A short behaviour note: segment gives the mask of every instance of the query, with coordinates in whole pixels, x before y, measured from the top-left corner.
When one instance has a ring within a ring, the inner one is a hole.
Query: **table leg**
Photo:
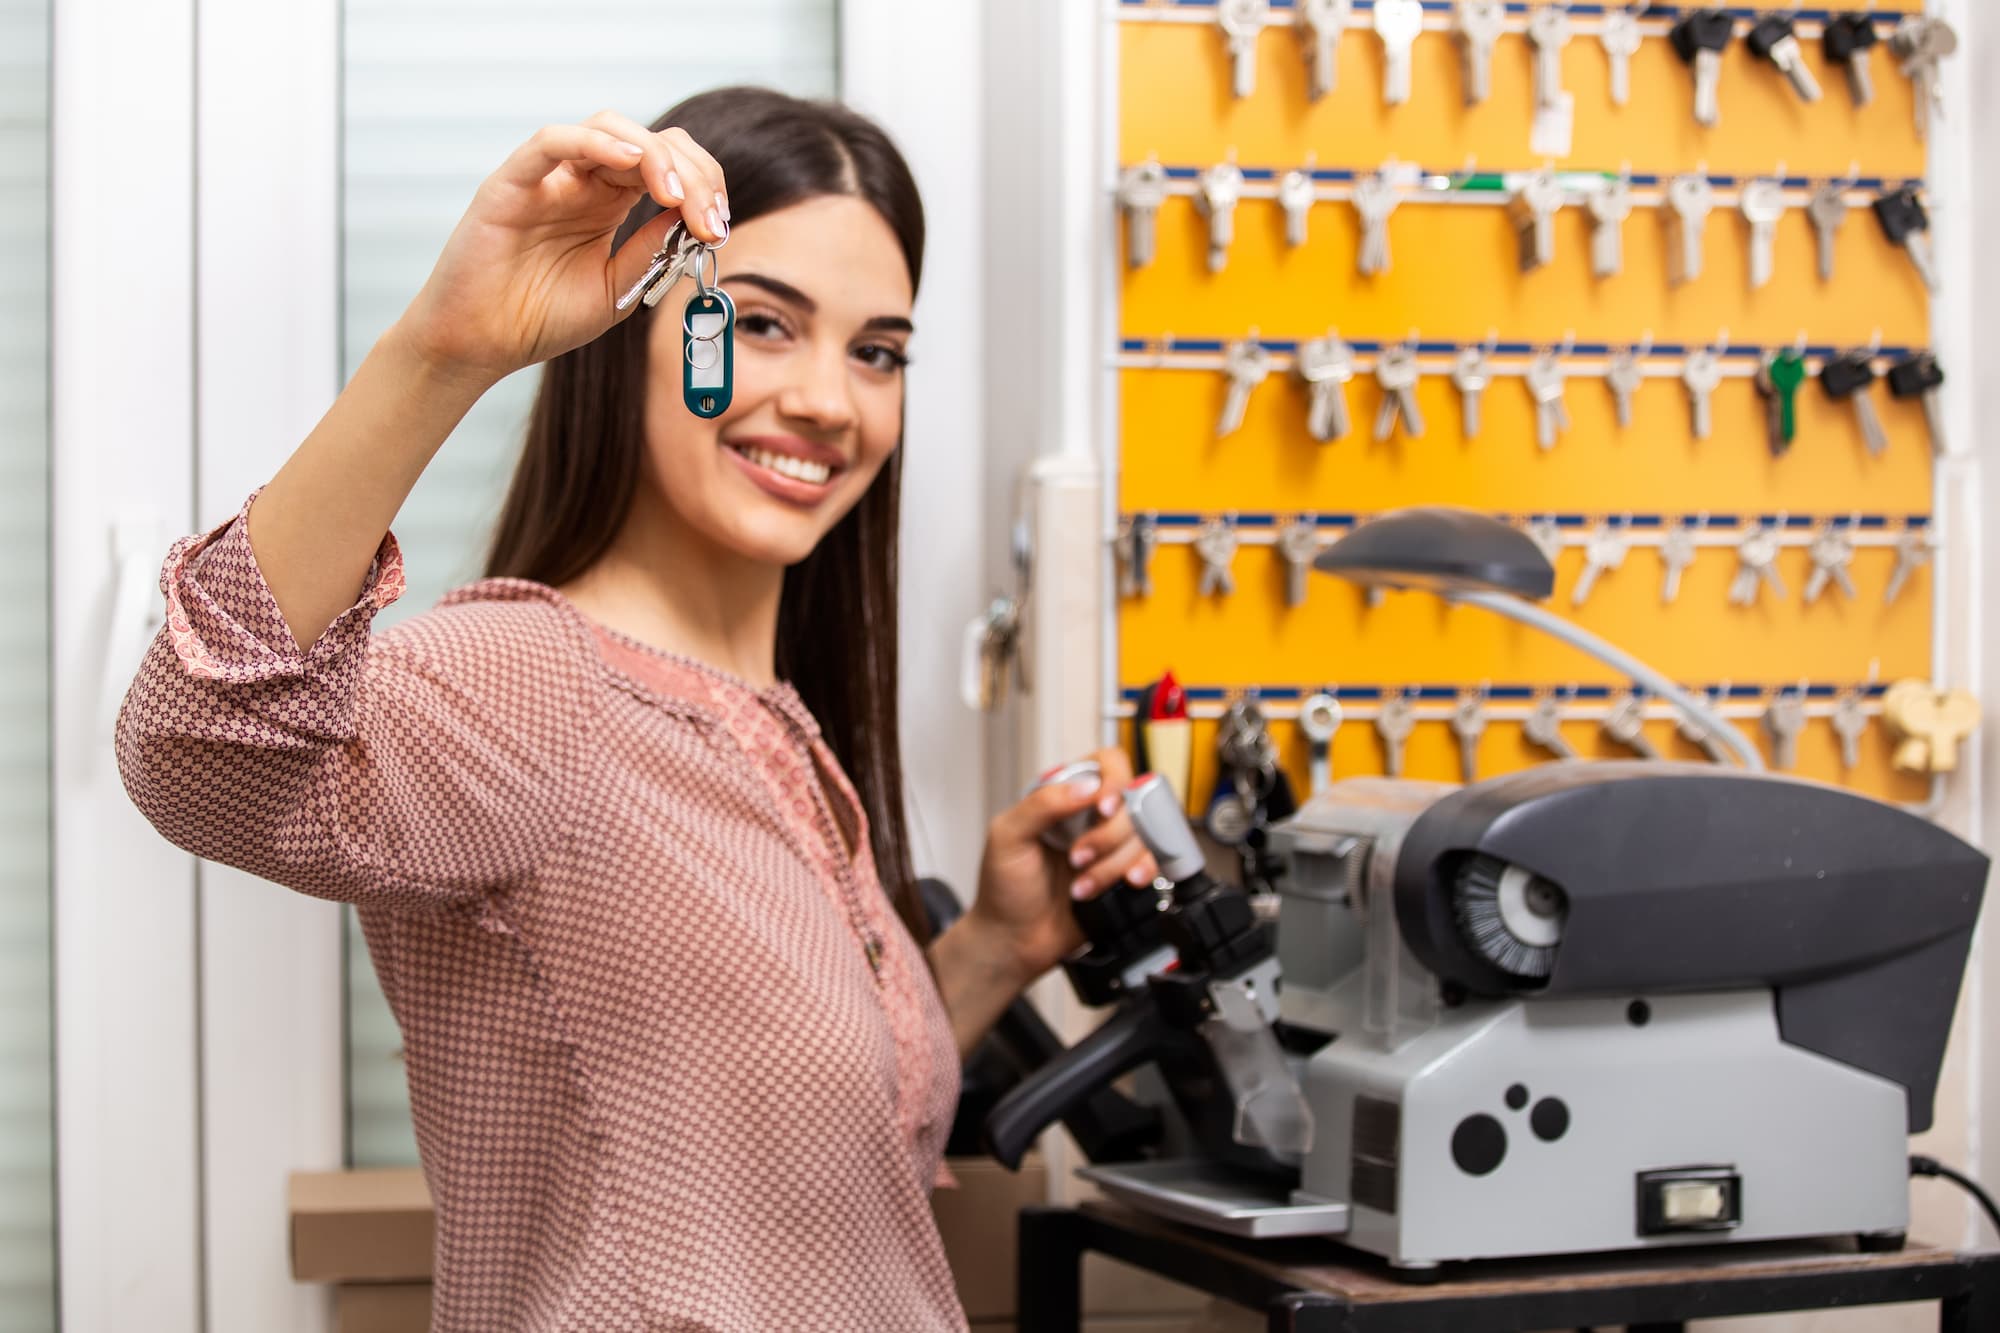
[[[1072,1208],[1030,1205],[1019,1213],[1016,1287],[1018,1328],[1044,1333],[1081,1333],[1081,1267],[1084,1231],[1083,1218]]]
[[[2000,1329],[2000,1254],[1967,1257],[1971,1281],[1969,1289],[1962,1294],[1943,1299],[1940,1312],[1940,1333],[1981,1333],[1985,1330]]]

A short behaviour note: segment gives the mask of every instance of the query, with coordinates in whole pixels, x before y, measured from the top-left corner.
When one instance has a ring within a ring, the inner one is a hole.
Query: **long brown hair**
[[[866,493],[805,559],[785,572],[777,628],[776,671],[796,688],[855,787],[869,818],[872,850],[885,888],[901,918],[921,943],[928,938],[909,853],[897,725],[899,443]],[[627,517],[641,479],[649,319],[657,317],[643,307],[594,341],[548,361],[486,564],[486,576],[524,578],[556,586],[573,580],[605,554]],[[664,113],[651,128],[680,127],[715,157],[727,174],[733,225],[825,194],[857,197],[873,205],[897,236],[915,292],[921,271],[925,220],[909,166],[879,126],[845,107],[755,88],[733,87],[697,94]],[[633,208],[616,237],[619,245],[661,210],[649,197]]]

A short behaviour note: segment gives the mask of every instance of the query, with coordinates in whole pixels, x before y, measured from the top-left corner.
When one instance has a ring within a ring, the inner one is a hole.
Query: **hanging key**
[[[1904,249],[1927,287],[1934,293],[1940,292],[1939,277],[1931,244],[1929,216],[1918,187],[1912,183],[1886,192],[1873,203],[1873,212],[1890,242]]]
[[[1509,202],[1509,216],[1519,235],[1519,263],[1522,272],[1528,273],[1553,264],[1555,256],[1555,218],[1565,201],[1565,193],[1552,171],[1544,170],[1530,174]]]
[[[1946,382],[1946,375],[1934,354],[1927,352],[1917,352],[1891,367],[1887,379],[1892,396],[1900,400],[1920,399],[1935,453],[1941,455],[1947,451],[1942,399],[1939,392]]]
[[[1465,440],[1474,440],[1480,435],[1482,396],[1492,381],[1490,357],[1484,345],[1470,345],[1461,348],[1455,357],[1450,379],[1460,394],[1462,414],[1462,435]]]
[[[1807,214],[1816,232],[1817,244],[1818,273],[1822,282],[1830,282],[1834,275],[1838,233],[1849,212],[1847,197],[1849,181],[1830,180],[1818,187],[1807,206]]]
[[[1331,744],[1343,721],[1343,709],[1333,694],[1321,692],[1307,697],[1300,705],[1298,724],[1308,743],[1310,789],[1314,796],[1331,786]]]
[[[1692,433],[1695,440],[1705,441],[1711,438],[1713,422],[1712,400],[1722,378],[1720,352],[1713,348],[1693,348],[1687,353],[1681,377],[1688,394],[1692,417]]]
[[[1771,739],[1774,767],[1782,771],[1794,769],[1797,764],[1797,743],[1806,723],[1805,702],[1798,693],[1784,692],[1776,696],[1767,707],[1762,720]]]
[[[1224,352],[1225,372],[1228,383],[1216,433],[1218,439],[1233,434],[1243,426],[1252,392],[1269,376],[1272,365],[1272,355],[1255,336],[1229,343]]]
[[[1660,550],[1663,569],[1662,604],[1672,604],[1677,600],[1685,571],[1694,563],[1697,555],[1696,531],[1685,522],[1678,522],[1664,534]]]
[[[1814,103],[1821,99],[1822,91],[1815,77],[1807,66],[1791,18],[1775,14],[1766,16],[1754,22],[1746,39],[1753,54],[1777,67],[1786,77],[1796,94],[1806,103]]]
[[[1617,276],[1624,267],[1624,225],[1633,208],[1630,178],[1622,175],[1608,180],[1586,197],[1586,207],[1593,221],[1592,268],[1594,276],[1601,279]]]
[[[1622,429],[1630,429],[1634,421],[1636,393],[1642,385],[1644,377],[1638,348],[1624,347],[1613,352],[1607,365],[1605,382],[1613,397],[1616,423]]]
[[[1912,526],[1904,529],[1899,536],[1895,550],[1896,561],[1885,589],[1884,602],[1887,606],[1896,602],[1910,579],[1916,572],[1931,563],[1934,553],[1926,529]]]
[[[1415,725],[1413,704],[1405,695],[1398,694],[1386,698],[1379,708],[1374,726],[1383,746],[1387,776],[1399,779],[1403,775],[1405,747]]]
[[[1645,732],[1644,702],[1637,693],[1626,693],[1613,707],[1603,723],[1603,731],[1612,741],[1632,751],[1643,759],[1657,762],[1663,756]]]
[[[1585,566],[1573,590],[1572,605],[1580,609],[1587,601],[1601,576],[1623,567],[1629,548],[1629,534],[1608,522],[1602,522],[1593,530],[1585,545]]]
[[[1538,444],[1544,452],[1552,450],[1571,423],[1565,400],[1566,372],[1558,352],[1552,349],[1541,352],[1525,373],[1525,382],[1536,406]]]
[[[1297,30],[1306,55],[1310,100],[1317,102],[1337,87],[1337,66],[1339,45],[1351,14],[1352,0],[1297,0],[1295,11]]]
[[[1152,594],[1151,564],[1157,541],[1156,517],[1149,513],[1132,515],[1121,523],[1116,548],[1121,561],[1120,596],[1126,598],[1142,598]]]
[[[1167,196],[1168,177],[1164,167],[1154,159],[1125,168],[1121,174],[1117,189],[1117,201],[1125,216],[1127,227],[1127,264],[1130,269],[1143,269],[1152,262],[1156,252],[1157,226],[1157,211]]]
[[[1720,121],[1719,90],[1724,52],[1735,37],[1735,20],[1724,10],[1707,8],[1680,19],[1670,30],[1670,42],[1676,53],[1694,71],[1694,118],[1703,127],[1714,127]]]
[[[1768,440],[1773,457],[1781,457],[1789,451],[1797,436],[1796,396],[1807,375],[1803,355],[1793,350],[1783,350],[1768,355],[1760,366],[1755,382],[1759,391],[1766,399]]]
[[[1278,534],[1277,544],[1280,555],[1286,566],[1286,604],[1290,607],[1302,606],[1307,599],[1312,562],[1320,549],[1317,526],[1312,516],[1305,516],[1283,527]]]
[[[1244,182],[1242,172],[1233,162],[1223,162],[1204,170],[1199,179],[1197,206],[1207,219],[1209,232],[1208,269],[1215,274],[1226,267],[1228,251],[1233,242],[1235,209],[1241,198]]]
[[[1881,38],[1871,15],[1850,13],[1832,16],[1824,27],[1823,48],[1828,63],[1845,69],[1853,103],[1856,107],[1866,107],[1872,103],[1874,96],[1872,69],[1873,51]]]
[[[1572,760],[1577,758],[1577,753],[1564,737],[1561,728],[1562,713],[1560,705],[1554,695],[1544,695],[1533,707],[1523,723],[1523,736],[1531,744],[1560,760]]]
[[[1309,388],[1308,428],[1312,438],[1323,443],[1344,439],[1351,429],[1346,385],[1354,376],[1354,354],[1352,348],[1333,331],[1324,338],[1310,340],[1299,345],[1294,371]]]
[[[1376,420],[1374,434],[1376,441],[1385,441],[1393,437],[1399,418],[1406,434],[1412,438],[1422,438],[1425,427],[1415,391],[1421,376],[1415,347],[1413,343],[1383,349],[1378,355],[1375,374],[1383,396]]]
[[[1560,525],[1552,516],[1533,519],[1526,525],[1525,533],[1541,552],[1551,567],[1555,566],[1565,545],[1564,536]]]
[[[1357,177],[1352,186],[1351,200],[1362,224],[1362,235],[1357,260],[1359,272],[1366,277],[1388,272],[1391,266],[1389,220],[1401,202],[1401,193],[1386,170]]]
[[[1740,189],[1739,209],[1750,230],[1749,265],[1749,280],[1751,291],[1760,289],[1771,281],[1774,268],[1774,250],[1777,226],[1787,210],[1783,184],[1776,178],[1756,178],[1744,182]]]
[[[1677,732],[1687,741],[1702,748],[1711,760],[1717,764],[1733,766],[1737,761],[1733,754],[1710,729],[1706,723],[1690,713],[1681,711],[1676,723]],[[1712,708],[1719,705],[1727,690],[1703,692],[1703,696]]]
[[[1302,169],[1294,169],[1285,173],[1278,186],[1277,200],[1285,216],[1285,235],[1288,246],[1298,248],[1307,245],[1309,215],[1317,197],[1317,185],[1310,171]]]
[[[1869,719],[1866,703],[1858,690],[1843,691],[1835,703],[1830,719],[1831,726],[1838,740],[1842,766],[1850,774],[1860,764],[1860,744],[1869,726]]]
[[[1478,749],[1487,725],[1485,710],[1485,697],[1483,692],[1469,692],[1461,695],[1450,719],[1450,726],[1458,742],[1461,780],[1466,786],[1476,783],[1478,775]]]
[[[1803,592],[1804,601],[1809,605],[1815,603],[1829,585],[1837,586],[1850,601],[1857,595],[1850,571],[1856,552],[1852,533],[1845,524],[1829,524],[1817,532],[1809,548],[1809,556],[1812,568]]]
[[[1197,594],[1203,597],[1233,594],[1235,587],[1232,566],[1239,542],[1234,520],[1225,518],[1212,520],[1205,524],[1193,543],[1203,566]]]
[[[1706,221],[1714,208],[1714,187],[1706,175],[1691,173],[1673,177],[1666,186],[1665,199],[1671,236],[1670,253],[1670,279],[1675,285],[1694,281],[1701,276],[1704,266]]]
[[[1216,19],[1224,37],[1232,69],[1232,88],[1234,96],[1239,99],[1250,98],[1254,91],[1256,71],[1255,55],[1257,38],[1262,31],[1270,9],[1269,0],[1217,0]]]
[[[1902,72],[1912,81],[1917,133],[1920,140],[1928,137],[1931,123],[1942,111],[1942,87],[1939,75],[1939,62],[1956,52],[1959,40],[1955,29],[1944,19],[1914,15],[1902,21],[1892,33],[1890,40],[1891,49],[1900,61]]]
[[[1601,21],[1599,41],[1608,62],[1610,99],[1616,106],[1626,106],[1630,98],[1630,76],[1631,60],[1641,49],[1643,42],[1636,12],[1631,7],[1607,7]]]
[[[1384,50],[1384,75],[1383,92],[1385,105],[1396,106],[1409,102],[1412,91],[1412,47],[1423,28],[1424,16],[1421,0],[1376,0],[1373,15],[1374,26]]]
[[[1527,34],[1534,56],[1534,90],[1536,107],[1544,111],[1561,107],[1563,94],[1562,77],[1562,53],[1573,38],[1573,27],[1565,5],[1545,4],[1533,10],[1528,19]]]
[[[1865,350],[1856,350],[1829,359],[1822,368],[1819,379],[1822,389],[1833,401],[1850,403],[1869,455],[1878,457],[1886,450],[1888,439],[1882,421],[1873,404],[1871,390],[1877,378],[1871,353]]]
[[[1505,32],[1505,0],[1457,0],[1454,13],[1453,29],[1461,54],[1463,95],[1466,106],[1481,105],[1490,98],[1493,59],[1499,37]]]
[[[1777,531],[1770,526],[1761,524],[1750,529],[1738,544],[1740,569],[1730,589],[1729,600],[1731,604],[1746,607],[1756,605],[1762,587],[1769,586],[1780,600],[1787,596],[1786,588],[1776,569],[1777,556],[1781,548]]]

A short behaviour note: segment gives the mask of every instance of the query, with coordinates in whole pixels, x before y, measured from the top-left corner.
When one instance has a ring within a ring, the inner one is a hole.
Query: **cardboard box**
[[[382,1284],[342,1284],[336,1288],[334,1324],[334,1333],[430,1333],[432,1285],[428,1282]]]
[[[420,1170],[413,1168],[293,1174],[290,1181],[292,1276],[303,1282],[425,1282],[431,1277],[435,1221],[430,1197]]]

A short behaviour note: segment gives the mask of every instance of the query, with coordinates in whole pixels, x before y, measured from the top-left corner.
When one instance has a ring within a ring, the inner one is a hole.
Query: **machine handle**
[[[1014,1170],[1042,1132],[1099,1089],[1189,1037],[1166,1021],[1148,994],[1131,998],[1093,1033],[1028,1077],[997,1104],[985,1123],[985,1140],[992,1157]]]

